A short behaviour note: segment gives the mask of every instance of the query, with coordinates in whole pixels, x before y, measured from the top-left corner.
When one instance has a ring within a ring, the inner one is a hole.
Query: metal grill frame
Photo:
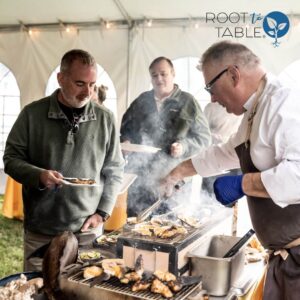
[[[141,299],[148,300],[163,300],[167,299],[162,296],[163,295],[153,293],[149,290],[134,292],[130,290],[132,285],[128,284],[122,284],[117,277],[113,277],[106,281],[91,287],[92,288],[100,289],[119,294],[126,296],[129,296]],[[198,288],[202,287],[202,282],[200,282],[195,284],[188,286],[183,287],[181,291],[175,293],[173,297],[168,299],[175,300],[184,300],[193,292]],[[89,286],[92,279],[84,279],[82,271],[78,273],[69,277],[68,280],[77,284],[83,284]]]

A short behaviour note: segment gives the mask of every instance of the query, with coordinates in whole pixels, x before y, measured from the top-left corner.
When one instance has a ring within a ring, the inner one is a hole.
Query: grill
[[[229,228],[228,226],[224,226],[224,222],[227,223],[231,212],[227,210],[222,210],[220,213],[213,216],[204,224],[199,228],[186,228],[188,233],[184,235],[179,235],[169,239],[163,239],[152,236],[141,236],[127,229],[123,230],[117,240],[116,251],[117,257],[124,258],[126,266],[133,267],[136,259],[141,253],[144,260],[144,266],[147,271],[153,272],[157,270],[169,271],[177,276],[188,275],[190,268],[190,262],[186,254],[193,248],[208,234],[214,232],[222,233],[225,228]]]
[[[125,285],[119,282],[120,280],[114,277],[107,281],[96,285],[89,289],[98,289],[99,298],[102,290],[126,296],[130,296],[136,298],[148,300],[165,300],[165,298],[159,294],[155,294],[148,290],[144,291],[134,292],[131,291],[131,285]],[[185,299],[194,291],[201,288],[201,282],[188,286],[183,287],[182,290],[177,293],[170,299],[175,300],[181,300]],[[68,281],[81,285],[81,284],[88,287],[92,279],[84,279],[82,275],[83,273],[82,271],[68,278]]]

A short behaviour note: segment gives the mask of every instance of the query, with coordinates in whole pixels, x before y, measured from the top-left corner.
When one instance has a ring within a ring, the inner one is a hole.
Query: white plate
[[[72,183],[66,180],[62,180],[62,183],[65,185],[71,186],[86,187],[100,187],[100,185],[95,183],[96,184],[80,184]],[[67,178],[70,179],[75,179],[73,178]]]
[[[121,143],[121,149],[125,151],[134,152],[151,153],[155,153],[161,150],[161,148],[158,148],[150,146],[137,144],[127,143]]]
[[[135,180],[137,177],[137,175],[135,174],[128,173],[124,173],[124,175],[121,188],[120,189],[119,194],[121,194],[125,192]]]

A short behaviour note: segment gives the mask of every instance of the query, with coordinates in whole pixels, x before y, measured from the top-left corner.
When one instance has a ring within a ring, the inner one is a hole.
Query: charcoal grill
[[[90,289],[97,289],[99,293],[99,298],[100,300],[101,290],[126,296],[130,296],[134,298],[149,300],[165,300],[165,298],[159,294],[155,294],[148,290],[144,291],[135,292],[131,291],[131,285],[127,284],[127,285],[122,284],[118,279],[114,277],[109,279],[108,281],[97,284],[91,288],[88,286],[93,279],[84,279],[82,271],[68,278],[68,281],[72,282],[76,284],[83,285]],[[194,291],[201,288],[201,282],[188,286],[183,287],[182,290],[177,293],[170,299],[175,300],[181,300],[185,299]]]
[[[183,235],[178,235],[170,239],[164,239],[153,236],[142,236],[130,230],[125,230],[119,235],[116,248],[117,256],[124,259],[126,266],[133,267],[138,255],[142,254],[144,261],[145,270],[152,272],[156,270],[168,271],[178,276],[185,275],[189,275],[190,265],[190,261],[188,257],[186,257],[187,253],[197,245],[206,235],[227,233],[226,231],[230,230],[230,221],[231,211],[227,210],[222,210],[219,214],[215,215],[199,228],[187,228],[187,233]]]

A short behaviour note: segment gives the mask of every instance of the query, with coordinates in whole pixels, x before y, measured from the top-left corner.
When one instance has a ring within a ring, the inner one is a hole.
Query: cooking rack
[[[159,294],[155,294],[148,290],[135,292],[131,291],[131,284],[125,284],[127,285],[121,283],[118,278],[113,277],[106,281],[91,287],[92,288],[100,289],[119,294],[147,300],[165,300],[165,298]],[[168,299],[175,300],[184,300],[193,292],[198,288],[201,289],[202,285],[202,282],[200,282],[189,286],[185,286],[171,298]],[[92,279],[84,279],[82,271],[70,277],[69,276],[68,281],[89,286]]]
[[[131,230],[125,230],[121,233],[119,237],[122,237],[131,238],[135,240],[139,240],[148,242],[152,242],[164,244],[174,244],[183,242],[186,239],[195,234],[201,230],[201,228],[194,228],[190,227],[190,228],[185,227],[188,233],[175,235],[174,237],[168,238],[161,238],[154,236],[144,236]]]

